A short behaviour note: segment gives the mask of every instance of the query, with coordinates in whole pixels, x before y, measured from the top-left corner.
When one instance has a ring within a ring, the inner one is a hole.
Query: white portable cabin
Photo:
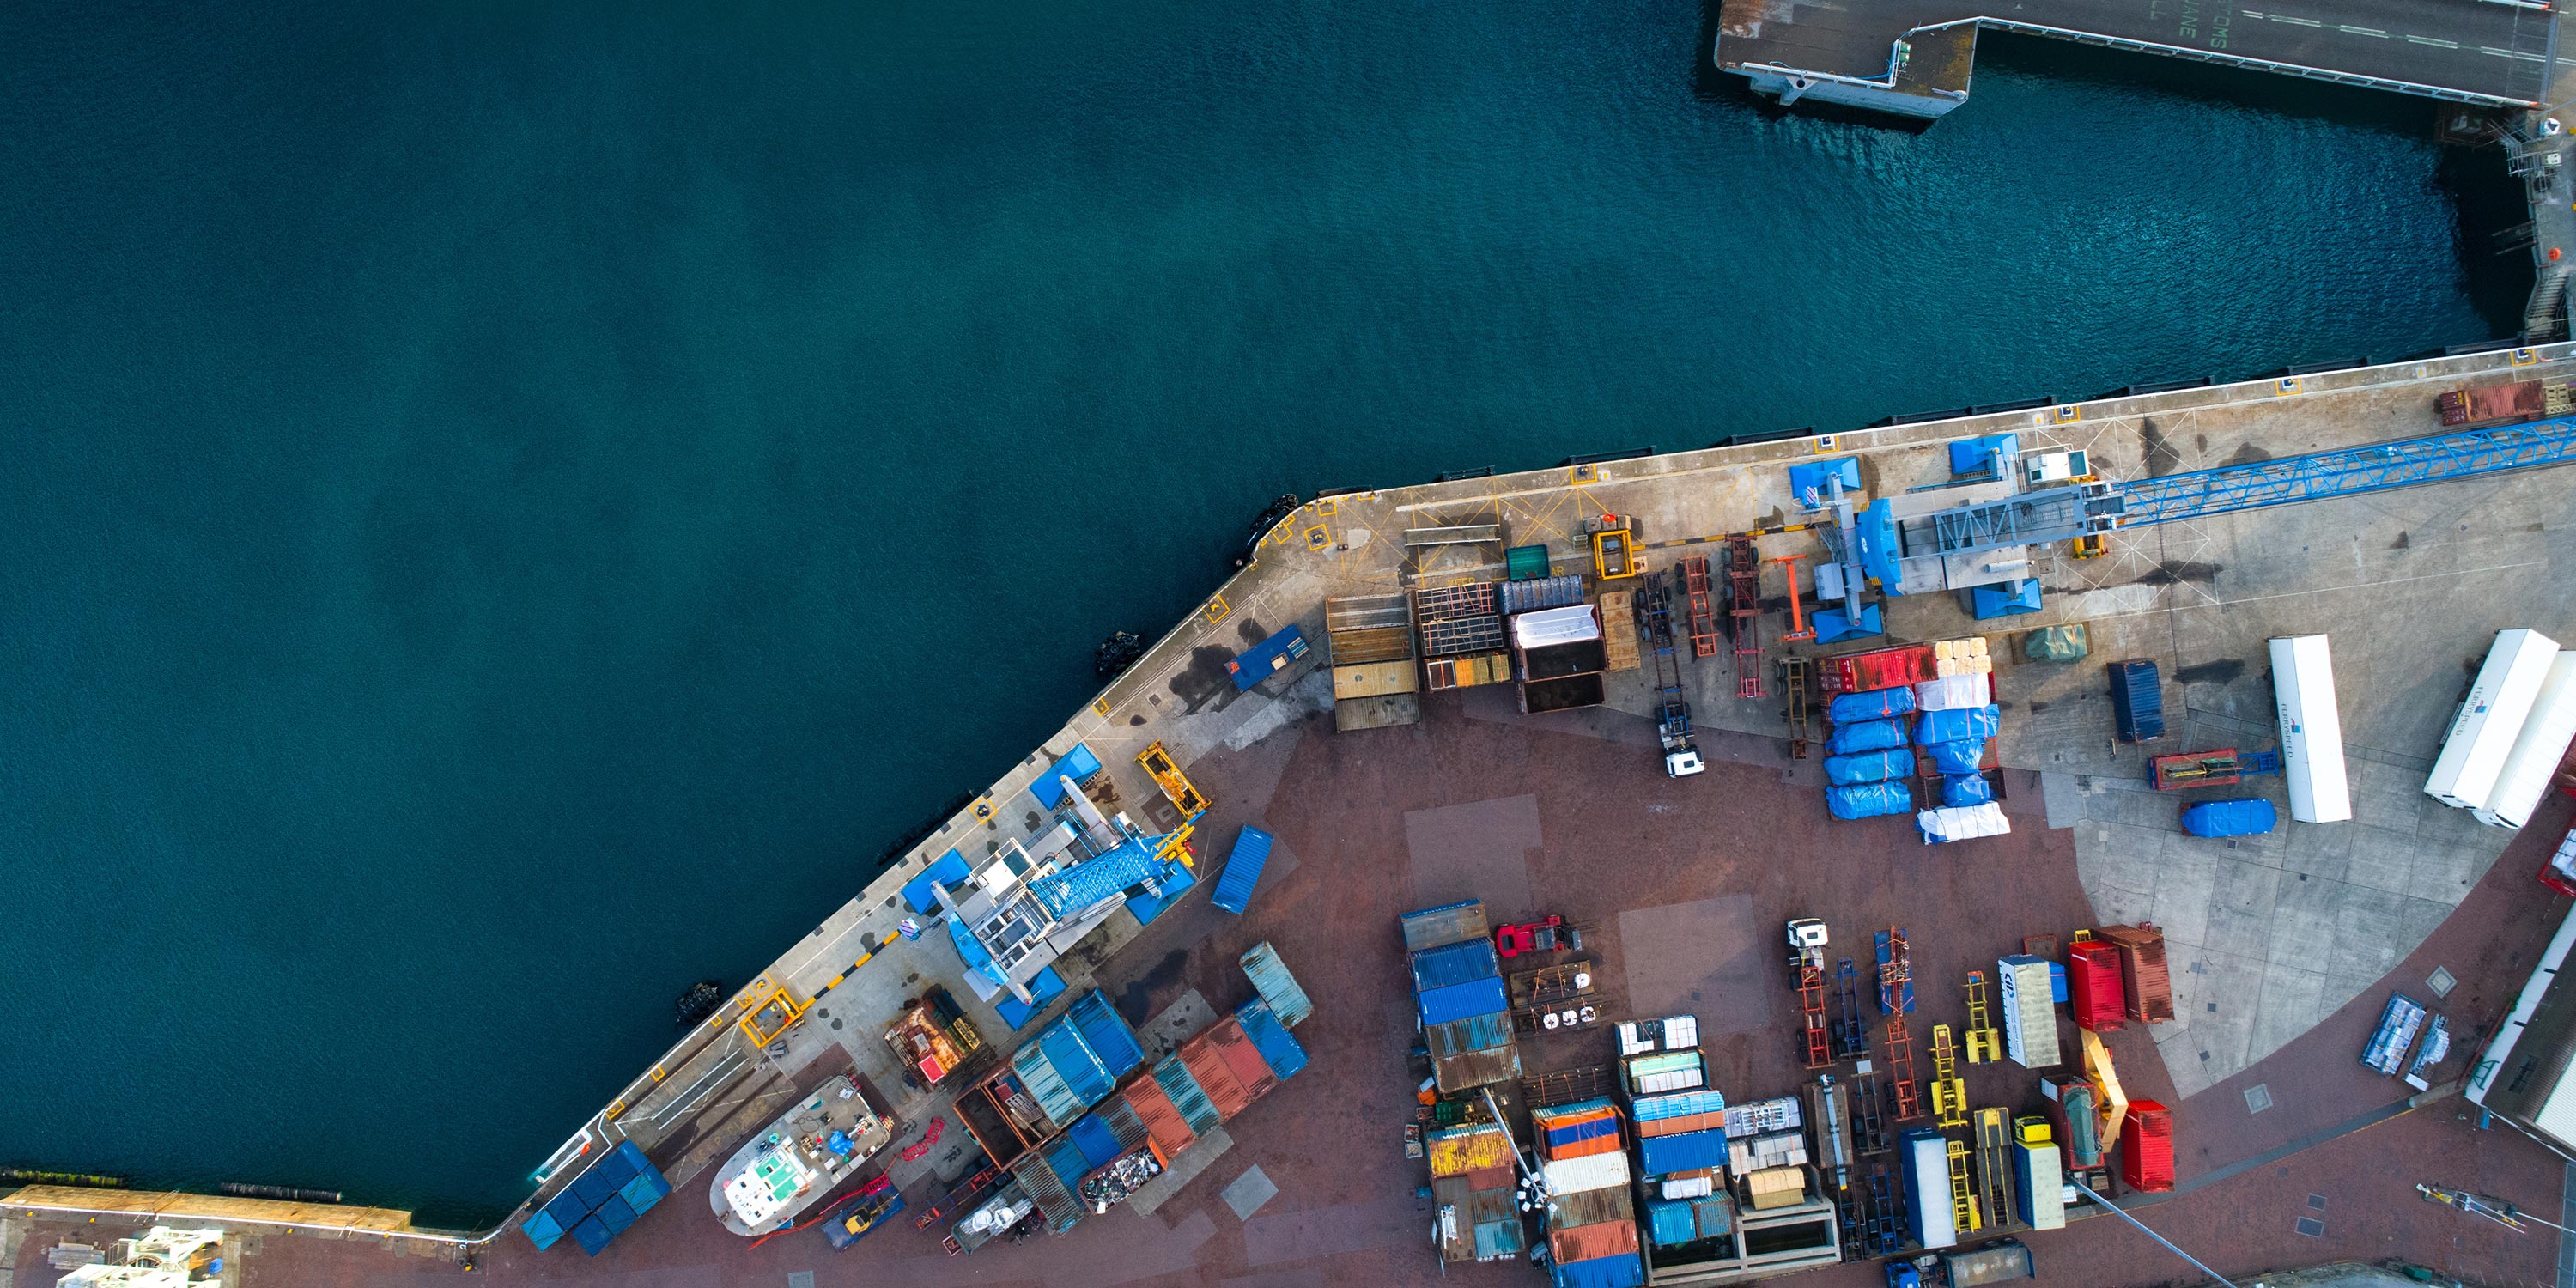
[[[2556,642],[2530,629],[2501,630],[2458,712],[2423,790],[2453,808],[2482,809],[2488,804],[2504,767],[2558,651]]]
[[[2272,638],[2269,643],[2285,779],[2293,820],[2312,823],[2349,821],[2352,815],[2328,639],[2323,635]]]
[[[2487,805],[2475,812],[2480,823],[2517,829],[2527,823],[2576,737],[2576,650],[2562,650],[2555,655],[2523,727],[2508,755]]]

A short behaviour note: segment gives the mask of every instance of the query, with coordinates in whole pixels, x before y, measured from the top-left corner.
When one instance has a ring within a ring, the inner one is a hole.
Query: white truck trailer
[[[2273,637],[2269,642],[2285,776],[2293,820],[2312,823],[2349,821],[2352,815],[2328,636]]]
[[[2532,629],[2501,630],[2459,709],[2423,790],[2453,808],[2485,809],[2558,651],[2556,642]]]
[[[2517,829],[2527,823],[2548,789],[2557,768],[2576,739],[2576,649],[2557,652],[2485,807],[2476,810],[2477,819],[2486,825]]]

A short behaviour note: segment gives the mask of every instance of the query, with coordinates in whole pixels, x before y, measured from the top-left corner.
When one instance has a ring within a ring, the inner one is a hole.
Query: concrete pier
[[[1977,32],[1998,30],[2490,107],[2532,107],[2543,103],[2556,68],[2556,16],[2548,5],[2520,0],[2369,0],[2324,8],[2306,2],[2249,7],[2213,0],[2028,0],[2002,7],[1975,0],[1905,0],[1849,6],[1798,3],[1794,0],[1724,0],[1713,57],[1719,70],[1746,78],[1756,92],[1787,105],[1808,101],[1926,120],[1944,115],[1968,98]]]

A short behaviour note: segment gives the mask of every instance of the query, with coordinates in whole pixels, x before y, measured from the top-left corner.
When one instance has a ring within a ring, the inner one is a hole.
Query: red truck
[[[2475,428],[2525,422],[2548,416],[2566,415],[2576,408],[2576,400],[2570,399],[2567,381],[2528,380],[2509,384],[2457,389],[2443,393],[2436,398],[2436,409],[2445,427]]]

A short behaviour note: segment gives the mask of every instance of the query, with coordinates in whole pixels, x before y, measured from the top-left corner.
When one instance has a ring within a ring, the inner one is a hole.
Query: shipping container
[[[1162,1089],[1195,1135],[1204,1135],[1221,1125],[1222,1117],[1184,1061],[1176,1053],[1165,1057],[1153,1067],[1153,1079]]]
[[[1499,959],[1497,950],[1491,938],[1480,938],[1413,953],[1408,962],[1414,991],[1419,995],[1448,987],[1499,978]]]
[[[1243,827],[1218,879],[1211,899],[1215,906],[1227,912],[1239,915],[1244,912],[1273,847],[1273,837],[1264,830],[1247,825]]]
[[[2294,820],[2312,823],[2349,821],[2352,815],[2328,636],[2322,635],[2271,638],[2268,642],[2286,787]]]
[[[2120,952],[2121,980],[2128,1018],[2144,1023],[2167,1023],[2175,1019],[2164,937],[2158,927],[2144,922],[2134,926],[2104,926],[2097,933]]]
[[[2120,960],[2116,947],[2102,939],[2077,939],[2066,946],[2073,1018],[2079,1027],[2108,1033],[2125,1027],[2127,1017]]]
[[[1284,671],[1308,655],[1309,646],[1298,626],[1290,625],[1225,664],[1237,690],[1247,691],[1274,674]]]
[[[1541,544],[1509,547],[1506,551],[1506,575],[1508,582],[1528,581],[1546,578],[1551,575],[1551,562],[1548,548]]]
[[[1244,1031],[1239,1018],[1226,1017],[1208,1031],[1219,1056],[1245,1090],[1247,1102],[1259,1100],[1276,1088],[1278,1079],[1266,1059]]]
[[[1417,953],[1455,943],[1477,940],[1490,942],[1490,929],[1480,899],[1467,901],[1404,913],[1399,918],[1407,952]]]
[[[1312,1003],[1292,973],[1287,969],[1270,943],[1266,941],[1243,953],[1240,961],[1258,996],[1263,999],[1281,1024],[1293,1028],[1312,1013]]]
[[[2065,1223],[2063,1175],[2059,1147],[2052,1142],[2014,1141],[2010,1148],[2014,1168],[2016,1213],[2020,1221],[2034,1230],[2061,1229]]]
[[[2160,673],[2156,663],[2148,660],[2128,660],[2108,664],[2116,730],[2120,742],[2141,743],[2160,739],[2165,732]]]
[[[2480,823],[2517,830],[2526,824],[2549,787],[2576,736],[2576,651],[2561,651],[2554,657],[2522,728],[2508,756],[2486,806],[2475,812]]]
[[[2174,1188],[2175,1163],[2170,1110],[2159,1102],[2139,1098],[2131,1101],[2121,1131],[2122,1179],[2129,1189],[2142,1192],[2168,1192]]]
[[[1954,1247],[1958,1238],[1949,1185],[1946,1137],[1929,1128],[1911,1128],[1901,1133],[1898,1143],[1898,1167],[1903,1188],[1906,1235],[1926,1251]]]
[[[1078,1033],[1112,1079],[1123,1078],[1144,1063],[1141,1046],[1133,1030],[1109,1004],[1101,992],[1095,989],[1076,998],[1063,1021]]]
[[[1121,1098],[1144,1127],[1149,1138],[1167,1159],[1174,1158],[1196,1140],[1197,1135],[1155,1077],[1147,1076],[1132,1080],[1121,1093]]]
[[[1659,1176],[1727,1166],[1729,1154],[1727,1137],[1722,1130],[1642,1137],[1639,1143],[1640,1173],[1649,1176]]]
[[[1615,1182],[1581,1189],[1553,1192],[1544,1202],[1543,1216],[1550,1229],[1575,1228],[1607,1222],[1634,1219],[1634,1209],[1630,1190],[1624,1182]],[[1606,1169],[1600,1173],[1605,1176],[1618,1174]]]
[[[1337,665],[1331,671],[1335,701],[1346,701],[1418,692],[1420,686],[1419,671],[1408,656],[1388,661]]]
[[[2528,629],[2500,630],[2457,712],[2423,790],[2453,808],[2485,808],[2559,650],[2554,640]]]
[[[1507,1130],[1495,1124],[1486,1123],[1434,1129],[1425,1134],[1425,1151],[1430,1174],[1435,1178],[1467,1175],[1492,1169],[1512,1167],[1512,1143]]]
[[[1418,995],[1418,1015],[1421,1023],[1428,1028],[1478,1016],[1506,1012],[1506,997],[1503,982],[1498,978],[1486,978],[1429,990]]]
[[[1603,676],[1597,672],[1529,682],[1521,686],[1521,709],[1526,715],[1600,705],[1607,699]]]
[[[1251,1103],[1252,1095],[1237,1076],[1212,1037],[1213,1029],[1182,1045],[1177,1054],[1223,1120],[1231,1121]]]
[[[1998,959],[1998,985],[2007,1056],[2025,1068],[2038,1069],[2058,1065],[2062,1059],[2056,1026],[2052,964],[2044,959],[2025,955]]]

